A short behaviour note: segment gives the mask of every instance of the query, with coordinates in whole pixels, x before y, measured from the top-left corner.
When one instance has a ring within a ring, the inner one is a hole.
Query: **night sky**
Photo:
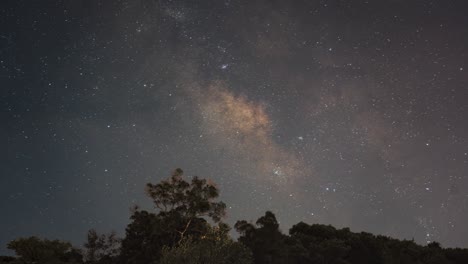
[[[227,204],[227,222],[231,224],[240,219],[255,220],[267,210],[275,212],[284,232],[298,222],[321,223],[400,238],[412,239],[421,244],[436,240],[444,246],[468,247],[468,53],[468,4],[465,0],[309,1],[238,0],[186,1],[129,0],[109,1],[87,0],[37,1],[1,0],[0,11],[0,254],[8,254],[5,243],[18,237],[34,235],[71,241],[76,245],[83,244],[88,228],[104,232],[115,230],[122,236],[133,204],[152,210],[151,200],[144,195],[145,182],[158,183],[179,166],[189,178],[194,175],[213,180],[221,190],[220,199]]]

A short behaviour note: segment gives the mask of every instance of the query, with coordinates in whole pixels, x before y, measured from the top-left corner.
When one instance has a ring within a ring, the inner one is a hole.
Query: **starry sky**
[[[75,1],[6,0],[0,4],[0,209],[0,254],[8,254],[5,244],[14,238],[31,235],[68,240],[78,245],[83,243],[88,229],[124,231],[133,204],[152,210],[151,201],[144,194],[145,182],[158,183],[178,167],[183,168],[188,178],[195,175],[213,180],[221,190],[221,199],[228,205],[226,221],[231,224],[240,219],[255,220],[267,210],[275,212],[284,232],[299,221],[328,224],[425,243],[436,240],[449,247],[468,247],[468,29],[467,2],[462,0],[373,0],[300,0],[296,1],[256,0],[169,1],[161,0]]]

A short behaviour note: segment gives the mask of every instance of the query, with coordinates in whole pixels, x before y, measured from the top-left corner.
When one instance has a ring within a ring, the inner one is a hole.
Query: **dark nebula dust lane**
[[[30,235],[68,240],[81,245],[88,229],[123,233],[133,204],[150,209],[151,204],[144,194],[144,184],[166,178],[175,167],[183,168],[186,174],[210,178],[221,190],[221,198],[228,206],[228,224],[240,219],[255,220],[269,209],[276,214],[283,230],[300,221],[327,224],[417,241],[423,245],[433,240],[450,247],[468,247],[468,118],[468,5],[463,1],[266,1],[156,1],[152,0],[92,1],[3,1],[0,5],[0,161],[0,245],[15,238]]]

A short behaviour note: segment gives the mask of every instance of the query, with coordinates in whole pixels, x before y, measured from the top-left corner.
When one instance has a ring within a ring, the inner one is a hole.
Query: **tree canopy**
[[[196,264],[200,263],[209,264],[248,264],[252,263],[252,253],[246,246],[239,242],[235,242],[226,234],[229,230],[226,224],[221,226],[210,228],[210,230],[202,239],[195,241],[190,238],[186,238],[173,248],[165,246],[162,251],[162,255],[160,261],[161,264],[172,264],[176,263],[191,264]]]
[[[207,220],[210,220],[215,223],[219,223],[224,216],[226,205],[220,201],[216,201],[219,195],[219,191],[214,184],[204,179],[194,176],[190,182],[184,179],[182,169],[176,169],[171,175],[169,179],[164,180],[157,184],[148,183],[146,186],[146,193],[152,200],[155,207],[156,211],[152,212],[136,209],[131,216],[131,221],[126,230],[126,237],[122,240],[121,259],[125,259],[126,263],[143,263],[160,258],[162,247],[167,246],[171,247],[181,242],[184,238],[189,237],[195,241],[204,236],[209,230],[210,226]]]
[[[154,208],[150,210],[143,210],[137,207],[133,210],[123,238],[118,238],[116,233],[102,234],[93,229],[88,232],[83,249],[74,248],[68,241],[42,239],[35,237],[19,238],[10,242],[7,247],[15,252],[16,256],[0,256],[0,264],[27,264],[31,263],[42,264],[141,264],[146,263],[215,264],[303,264],[307,263],[328,264],[352,264],[356,263],[407,264],[468,264],[468,249],[452,248],[443,248],[437,241],[423,246],[407,240],[399,240],[384,236],[376,236],[367,232],[355,233],[346,228],[337,229],[330,225],[310,224],[301,222],[291,227],[288,234],[282,233],[274,212],[268,211],[255,222],[240,220],[233,226],[240,236],[236,242],[229,235],[230,226],[222,221],[225,215],[226,205],[218,200],[219,190],[213,182],[195,176],[189,181],[185,180],[182,169],[176,169],[169,178],[156,184],[148,183],[146,187],[146,193],[153,202]]]
[[[204,179],[201,179],[196,176],[193,177],[190,183],[183,179],[183,170],[178,167],[172,174],[169,180],[164,180],[157,184],[148,183],[146,186],[146,193],[153,201],[156,208],[160,210],[159,215],[164,216],[171,216],[176,215],[187,222],[182,230],[178,230],[181,240],[190,226],[190,225],[196,218],[207,217],[218,223],[225,214],[226,205],[222,202],[216,202],[215,200],[219,195],[219,191],[214,184]]]
[[[108,264],[115,263],[120,253],[120,246],[121,240],[117,236],[115,232],[111,232],[110,234],[99,234],[96,230],[92,229],[88,231],[86,244],[84,244],[85,252],[84,256],[86,263],[93,264]]]
[[[41,239],[34,236],[26,238],[20,238],[10,242],[7,247],[15,252],[17,256],[17,259],[10,259],[10,262],[15,263],[26,263],[49,264],[76,263],[80,263],[82,257],[80,251],[72,247],[71,243],[57,240],[53,240]],[[5,262],[9,261],[3,260]]]

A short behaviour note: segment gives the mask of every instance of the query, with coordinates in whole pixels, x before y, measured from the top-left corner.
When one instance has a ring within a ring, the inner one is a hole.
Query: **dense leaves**
[[[170,213],[165,213],[155,214],[144,211],[135,211],[131,217],[132,221],[128,226],[126,230],[126,237],[122,240],[121,258],[126,263],[147,263],[152,260],[159,259],[162,247],[165,246],[175,246],[180,240],[180,230],[184,229],[187,224],[187,219],[174,212]],[[185,231],[185,235],[197,239],[207,232],[209,226],[206,220],[202,218],[193,219]]]
[[[219,264],[281,264],[285,263],[298,264],[312,263],[319,264],[352,264],[356,263],[403,264],[468,264],[468,249],[444,249],[436,241],[422,247],[413,241],[399,240],[363,232],[354,234],[348,228],[336,229],[331,226],[315,224],[311,225],[301,222],[291,228],[288,235],[282,233],[275,215],[268,211],[253,224],[245,220],[237,221],[234,227],[241,234],[236,243],[229,236],[229,226],[221,221],[225,214],[225,203],[216,201],[220,193],[214,184],[194,176],[190,182],[184,180],[182,169],[176,169],[169,179],[156,184],[147,183],[146,193],[153,200],[156,211],[140,210],[137,206],[133,211],[123,239],[118,239],[115,233],[100,234],[93,230],[89,231],[82,251],[73,247],[70,243],[57,240],[40,239],[36,237],[20,238],[10,242],[7,247],[16,253],[16,257],[0,256],[0,263],[19,264],[65,264],[144,264],[148,263]]]
[[[107,235],[105,234],[98,234],[94,229],[90,229],[87,236],[87,241],[84,245],[85,249],[85,258],[87,264],[108,264],[115,263],[117,259],[120,252],[120,240],[121,239],[117,238],[115,231]]]
[[[213,228],[201,239],[197,241],[190,239],[185,239],[180,243],[174,247],[163,247],[162,256],[160,260],[160,264],[196,264],[200,263],[209,264],[248,264],[252,263],[252,254],[250,250],[241,243],[232,241],[227,235],[228,229],[224,226],[222,226]]]
[[[154,213],[143,210],[136,209],[131,217],[132,222],[128,226],[126,230],[126,236],[122,242],[122,248],[121,261],[130,264],[147,263],[153,260],[160,258],[162,246],[167,246],[172,247],[187,237],[189,237],[194,240],[198,240],[208,232],[210,226],[207,219],[211,219],[214,223],[219,223],[221,219],[225,214],[225,203],[214,201],[219,195],[219,190],[211,183],[204,179],[200,179],[195,176],[190,183],[183,179],[183,171],[180,169],[176,169],[168,180],[164,180],[157,184],[148,183],[146,187],[146,192],[153,202],[158,212]]]
[[[286,257],[284,254],[284,245],[286,238],[279,230],[279,225],[274,214],[270,212],[266,212],[264,216],[258,219],[255,226],[245,221],[239,221],[235,224],[235,228],[241,235],[239,241],[246,245],[246,246],[252,250],[255,262],[256,263],[284,263]]]
[[[57,240],[49,240],[45,239],[43,240],[33,236],[28,238],[20,238],[12,241],[8,244],[8,248],[14,251],[18,257],[17,259],[11,260],[11,263],[26,263],[49,264],[74,263],[81,263],[82,257],[81,253],[76,249],[72,247],[70,243]]]
[[[215,222],[219,222],[225,214],[226,205],[222,202],[217,202],[213,201],[219,196],[219,191],[214,184],[208,182],[204,179],[199,179],[196,175],[192,180],[190,184],[182,178],[183,174],[182,169],[178,168],[173,173],[169,180],[165,180],[155,185],[148,183],[146,187],[146,192],[153,200],[154,204],[162,213],[173,212],[178,212],[181,216],[190,220],[198,217],[207,216],[211,218]]]
[[[443,264],[468,263],[468,249],[444,249],[436,242],[423,246],[417,244],[413,241],[392,239],[384,236],[376,236],[366,232],[354,233],[347,228],[337,229],[331,226],[315,224],[311,225],[302,222],[295,225],[289,230],[289,236],[282,235],[278,228],[276,219],[271,212],[267,212],[264,216],[260,217],[255,226],[245,221],[238,221],[234,227],[241,233],[239,240],[252,250],[255,263],[262,264],[296,263],[300,264],[307,263],[328,264],[374,263],[389,264],[395,263],[404,264],[421,264],[438,263]]]

